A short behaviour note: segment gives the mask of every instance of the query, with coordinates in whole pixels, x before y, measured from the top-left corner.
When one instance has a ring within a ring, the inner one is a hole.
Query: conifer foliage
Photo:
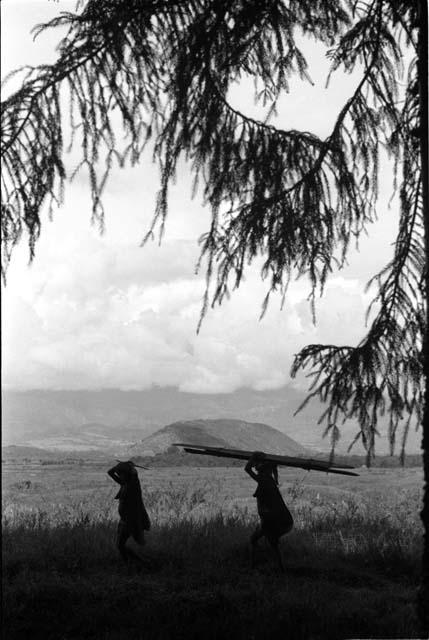
[[[41,205],[61,202],[66,176],[63,158],[66,144],[82,147],[81,161],[73,173],[86,168],[90,178],[93,219],[103,226],[102,192],[113,165],[136,165],[149,142],[161,176],[156,208],[147,239],[162,233],[168,214],[168,193],[180,157],[185,157],[193,171],[195,190],[199,189],[212,212],[210,228],[201,239],[201,264],[205,265],[208,282],[201,316],[239,286],[247,265],[259,256],[263,258],[262,276],[268,284],[263,313],[274,291],[284,297],[291,275],[308,276],[311,306],[331,271],[345,263],[349,246],[375,220],[380,151],[388,151],[395,159],[395,181],[400,197],[400,222],[392,261],[372,280],[377,292],[370,311],[368,332],[357,346],[309,345],[296,356],[291,373],[309,369],[313,378],[310,394],[326,401],[326,431],[336,446],[341,420],[353,417],[360,421],[357,435],[372,458],[379,415],[390,415],[389,438],[393,450],[403,416],[406,420],[400,435],[402,456],[409,427],[423,420],[425,353],[428,228],[427,211],[427,177],[422,171],[423,145],[422,44],[426,3],[419,0],[126,0],[81,0],[75,13],[63,13],[35,33],[59,26],[69,29],[58,47],[58,59],[54,65],[19,70],[24,76],[21,88],[2,103],[2,188],[3,276],[16,243],[27,232],[32,257],[41,230]],[[324,140],[306,131],[282,130],[272,124],[278,99],[288,88],[291,75],[310,80],[304,53],[299,49],[302,34],[327,46],[333,73],[340,68],[357,77],[354,91],[340,110],[330,134]],[[229,104],[230,87],[246,77],[254,81],[256,98],[269,108],[265,121],[252,119]],[[71,140],[64,140],[66,130],[71,132]]]

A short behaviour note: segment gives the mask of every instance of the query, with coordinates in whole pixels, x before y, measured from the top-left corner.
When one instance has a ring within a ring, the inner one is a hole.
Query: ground
[[[419,515],[423,478],[421,469],[359,469],[357,478],[285,469],[280,472],[281,491],[296,521],[293,531],[281,540],[286,573],[280,574],[268,547],[262,543],[255,571],[250,569],[248,539],[257,522],[253,481],[239,468],[167,468],[139,471],[145,502],[153,523],[145,549],[147,568],[140,572],[123,566],[113,546],[117,519],[115,500],[116,486],[106,475],[107,465],[90,463],[68,465],[5,463],[3,467],[3,524],[4,626],[7,638],[99,638],[114,639],[131,638],[321,638],[373,637],[418,638],[419,632],[415,611],[422,543],[422,530]]]

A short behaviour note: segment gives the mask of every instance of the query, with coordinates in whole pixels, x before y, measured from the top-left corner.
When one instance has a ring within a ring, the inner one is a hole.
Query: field
[[[162,468],[139,472],[145,502],[153,523],[145,549],[147,569],[139,571],[125,567],[118,557],[114,544],[117,517],[115,500],[116,487],[106,474],[106,464],[49,465],[4,463],[3,468],[3,622],[5,639],[24,638],[69,639],[180,638],[268,638],[419,638],[415,609],[422,541],[422,529],[418,514],[421,500],[422,470],[359,469],[360,477],[352,478],[286,469],[280,471],[281,491],[295,519],[295,529],[281,541],[286,573],[281,575],[268,547],[262,542],[255,570],[250,570],[248,539],[257,522],[253,483],[240,468]]]

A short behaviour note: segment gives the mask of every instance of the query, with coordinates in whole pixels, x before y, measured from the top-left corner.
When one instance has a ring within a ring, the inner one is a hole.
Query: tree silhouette
[[[193,172],[195,189],[201,189],[212,213],[210,229],[201,239],[201,259],[206,265],[207,283],[201,317],[239,286],[246,267],[259,255],[264,259],[261,275],[269,285],[262,312],[274,291],[284,297],[291,274],[309,277],[311,306],[332,269],[344,266],[350,245],[375,220],[380,152],[385,149],[396,161],[393,187],[400,195],[400,220],[393,259],[371,282],[378,290],[369,311],[375,310],[367,333],[357,346],[309,345],[296,356],[291,374],[308,367],[313,377],[309,398],[316,396],[328,404],[323,417],[334,448],[340,432],[338,423],[356,417],[360,426],[357,436],[366,448],[368,464],[373,456],[379,415],[389,414],[389,440],[393,452],[401,418],[406,417],[401,443],[402,458],[411,422],[423,424],[423,455],[426,485],[422,517],[425,528],[424,584],[427,591],[429,559],[429,445],[427,327],[428,256],[427,167],[427,4],[421,0],[286,0],[82,0],[77,13],[62,13],[48,24],[36,28],[36,34],[48,27],[65,26],[69,30],[59,46],[56,64],[25,69],[21,88],[3,102],[2,118],[2,185],[3,277],[14,247],[26,229],[32,258],[41,227],[40,214],[42,205],[61,201],[66,174],[63,162],[65,115],[61,112],[67,95],[71,145],[82,145],[82,159],[75,172],[86,167],[90,177],[93,219],[103,226],[102,192],[113,164],[136,165],[149,142],[162,175],[153,222],[145,241],[157,231],[162,235],[168,212],[168,191],[180,157],[185,157]],[[328,47],[332,73],[339,69],[357,74],[356,88],[338,114],[330,135],[325,140],[305,131],[278,129],[267,120],[254,120],[232,107],[227,98],[230,87],[245,77],[255,80],[255,97],[268,106],[270,117],[292,74],[309,79],[306,60],[298,45],[297,33],[312,38]],[[116,133],[119,120],[124,133],[124,144],[119,144]]]

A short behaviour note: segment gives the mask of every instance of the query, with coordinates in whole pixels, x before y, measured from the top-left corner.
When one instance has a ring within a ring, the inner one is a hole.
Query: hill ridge
[[[264,423],[254,422],[231,418],[223,418],[201,419],[176,421],[164,427],[153,434],[132,445],[128,449],[129,455],[156,455],[166,452],[176,442],[183,442],[209,446],[257,450],[263,450],[286,455],[308,455],[308,450],[300,444],[282,432]]]

